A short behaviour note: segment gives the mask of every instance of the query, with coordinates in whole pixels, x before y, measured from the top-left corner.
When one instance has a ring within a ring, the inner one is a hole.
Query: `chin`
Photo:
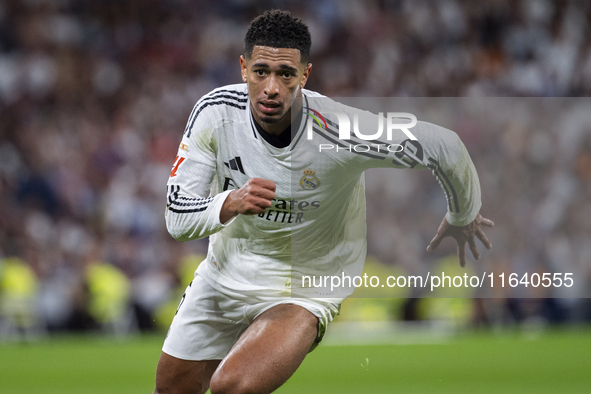
[[[260,118],[261,122],[266,123],[276,123],[280,120],[279,119],[278,117],[262,116]]]

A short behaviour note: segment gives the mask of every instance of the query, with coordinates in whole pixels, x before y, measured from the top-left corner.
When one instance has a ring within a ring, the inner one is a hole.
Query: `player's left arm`
[[[450,236],[456,240],[460,265],[464,267],[466,262],[465,245],[467,244],[475,259],[479,259],[480,255],[474,238],[479,239],[487,249],[493,247],[482,230],[482,226],[492,227],[494,223],[480,214],[481,202],[481,191],[477,172],[466,148],[456,133],[443,127],[426,122],[418,122],[416,126],[411,129],[416,141],[409,138],[400,141],[402,151],[394,155],[393,165],[414,168],[426,168],[430,169],[438,181],[446,196],[448,210],[439,227],[435,236],[427,247],[427,251],[435,250],[444,238]]]

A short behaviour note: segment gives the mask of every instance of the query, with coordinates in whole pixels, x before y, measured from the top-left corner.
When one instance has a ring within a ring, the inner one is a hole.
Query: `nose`
[[[264,94],[267,96],[273,97],[279,94],[279,85],[275,75],[270,75],[267,79],[266,84],[264,90]]]

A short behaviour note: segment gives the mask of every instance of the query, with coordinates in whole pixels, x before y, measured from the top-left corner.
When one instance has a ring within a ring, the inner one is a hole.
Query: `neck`
[[[272,134],[266,131],[259,122],[255,119],[254,112],[251,113],[252,119],[257,130],[260,136],[268,143],[277,148],[284,148],[288,146],[291,142],[298,130],[300,129],[303,116],[302,110],[299,111],[291,123],[287,125],[285,129],[278,133]]]

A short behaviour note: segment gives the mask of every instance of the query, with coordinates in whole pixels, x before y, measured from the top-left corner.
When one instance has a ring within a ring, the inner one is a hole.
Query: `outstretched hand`
[[[450,236],[456,240],[458,257],[461,266],[465,267],[466,262],[465,249],[466,242],[475,259],[479,259],[480,255],[475,242],[475,236],[480,240],[487,249],[491,249],[492,245],[484,233],[481,228],[482,225],[490,227],[494,227],[494,222],[481,216],[480,212],[476,217],[473,222],[465,226],[456,226],[450,225],[444,217],[438,229],[436,234],[427,247],[427,251],[430,252],[436,249],[444,238]]]

